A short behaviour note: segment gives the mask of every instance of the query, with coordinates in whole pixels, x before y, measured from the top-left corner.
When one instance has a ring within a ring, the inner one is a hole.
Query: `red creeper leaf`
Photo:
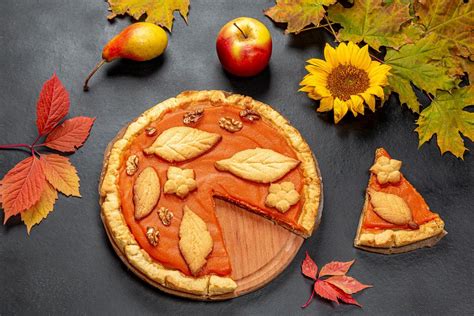
[[[315,283],[314,286],[314,291],[321,297],[326,299],[337,303],[338,305],[338,293],[336,289],[328,283],[323,280],[318,279]]]
[[[333,276],[325,280],[327,282],[335,286],[343,291],[348,294],[351,294],[356,293],[364,289],[372,287],[371,285],[366,285],[361,283],[354,278],[348,276],[342,275],[344,276]]]
[[[350,304],[362,307],[350,294],[345,293],[341,290],[337,288],[335,288],[338,294],[337,295],[338,299],[347,304]]]
[[[39,160],[34,155],[21,161],[10,170],[5,176],[2,181],[2,205],[5,214],[4,223],[12,216],[16,215],[35,204],[40,198],[46,182],[43,170]]]
[[[355,261],[356,260],[351,260],[353,261],[345,262],[331,262],[322,267],[322,268],[320,272],[320,277],[328,275],[344,275],[347,273],[351,266]]]
[[[44,145],[50,148],[63,152],[74,152],[77,148],[81,147],[89,135],[89,133],[96,118],[82,117],[74,117],[76,118],[69,119],[65,121],[59,126],[56,127],[48,136],[45,141]]]
[[[51,131],[68,113],[70,102],[68,93],[57,76],[55,74],[47,81],[46,81],[40,93],[39,99],[37,103],[37,121],[36,121],[39,134],[44,135]]]
[[[314,280],[316,280],[316,279],[318,268],[316,264],[309,255],[308,252],[306,252],[306,256],[303,262],[302,263],[301,268],[303,275],[310,278]]]

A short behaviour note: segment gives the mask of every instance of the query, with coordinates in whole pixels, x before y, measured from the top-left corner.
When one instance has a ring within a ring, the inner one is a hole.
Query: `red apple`
[[[230,21],[222,27],[217,37],[216,44],[217,54],[222,65],[225,70],[234,75],[244,77],[254,76],[262,71],[268,64],[272,51],[272,40],[270,32],[264,24],[253,18],[245,17],[241,17]]]

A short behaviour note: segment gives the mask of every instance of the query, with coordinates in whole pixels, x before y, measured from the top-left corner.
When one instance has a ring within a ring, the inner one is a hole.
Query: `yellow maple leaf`
[[[288,23],[286,33],[298,33],[306,26],[313,24],[317,27],[325,15],[326,11],[324,6],[329,6],[335,3],[337,0],[277,0],[276,5],[264,11],[265,15],[266,15],[276,22],[281,23]]]
[[[174,18],[173,14],[175,10],[179,12],[187,24],[187,17],[189,10],[189,0],[108,0],[110,13],[107,19],[112,19],[119,15],[127,14],[138,20],[144,15],[146,15],[145,21],[157,24],[171,31]]]
[[[57,154],[49,154],[47,155],[42,155],[40,159],[47,181],[56,189],[62,193],[67,196],[71,196],[81,197],[79,190],[79,178],[76,170],[74,166],[70,163],[68,158],[61,156]]]
[[[47,183],[44,188],[40,198],[38,202],[28,209],[21,213],[21,218],[24,223],[27,227],[28,234],[30,233],[31,229],[34,225],[39,224],[43,219],[47,217],[49,213],[53,210],[55,202],[58,196],[56,189],[51,185]]]

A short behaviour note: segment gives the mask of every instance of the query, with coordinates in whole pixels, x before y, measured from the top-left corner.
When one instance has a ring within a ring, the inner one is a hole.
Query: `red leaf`
[[[44,173],[39,160],[34,155],[21,161],[10,170],[5,176],[2,181],[2,205],[5,214],[4,223],[12,216],[16,215],[35,204],[40,198],[46,182]]]
[[[89,135],[89,133],[96,118],[82,117],[74,117],[76,118],[69,119],[65,121],[59,126],[56,127],[48,136],[45,141],[44,145],[50,148],[63,152],[74,152],[77,148],[81,147]]]
[[[36,121],[39,134],[44,135],[51,131],[68,113],[70,102],[68,93],[57,76],[54,74],[49,80],[45,82],[41,91],[37,105],[37,121]]]
[[[347,304],[350,304],[362,307],[350,294],[345,293],[341,290],[333,286],[337,292],[338,293],[337,295],[338,299]]]
[[[314,280],[316,280],[316,279],[318,268],[316,264],[309,255],[308,252],[306,252],[306,256],[303,262],[302,263],[301,268],[303,275],[304,275]]]
[[[327,279],[325,281],[333,285],[348,294],[351,294],[356,293],[364,289],[372,287],[372,285],[366,285],[361,283],[354,278],[348,276],[342,275],[338,276],[334,276],[330,277]]]
[[[338,305],[338,293],[336,289],[328,283],[323,280],[318,279],[315,283],[314,286],[314,291],[321,297],[326,299],[337,303]]]
[[[306,303],[302,306],[300,307],[305,308],[311,303],[311,302],[314,296],[314,290],[313,290],[310,297],[309,298]]]
[[[322,267],[322,268],[320,272],[320,277],[328,275],[344,275],[347,273],[351,266],[355,261],[356,260],[351,260],[353,261],[345,262],[331,262]]]

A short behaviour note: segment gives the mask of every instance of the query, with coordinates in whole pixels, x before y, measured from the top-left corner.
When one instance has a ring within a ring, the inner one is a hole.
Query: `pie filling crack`
[[[148,110],[120,132],[106,151],[100,187],[101,214],[108,233],[117,252],[130,268],[142,278],[162,288],[205,297],[215,297],[236,291],[237,284],[232,278],[232,267],[214,207],[213,197],[221,198],[271,220],[300,236],[309,237],[318,224],[322,206],[320,174],[311,150],[296,129],[277,112],[267,105],[244,96],[217,91],[188,91],[165,101]],[[223,117],[241,121],[243,126],[230,133],[221,127],[218,121]],[[183,123],[183,117],[199,110],[199,119],[191,125]],[[255,119],[241,120],[243,111]],[[130,172],[132,162],[140,162],[133,164],[134,172]]]

